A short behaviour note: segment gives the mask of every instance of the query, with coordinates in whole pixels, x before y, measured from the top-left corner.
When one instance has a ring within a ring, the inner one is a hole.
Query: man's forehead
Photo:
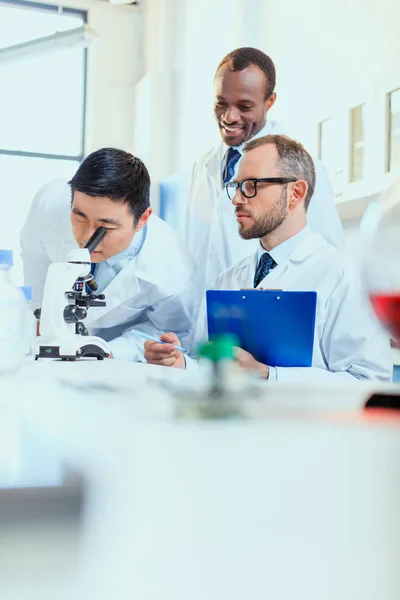
[[[74,206],[83,205],[95,208],[99,206],[108,206],[112,209],[118,210],[123,207],[125,203],[122,201],[114,200],[106,196],[95,196],[83,193],[84,192],[74,191],[72,199]]]
[[[244,152],[238,164],[238,172],[250,168],[263,168],[271,170],[275,168],[277,163],[277,150],[273,144],[266,144]]]
[[[99,214],[113,218],[123,219],[124,217],[129,215],[129,208],[128,203],[116,201],[106,197],[92,196],[75,191],[72,200],[72,209],[81,211],[87,215],[95,218]]]
[[[238,93],[243,93],[260,90],[263,95],[266,78],[266,74],[256,65],[250,65],[244,69],[233,71],[230,67],[229,62],[218,69],[215,78],[215,85],[216,91],[220,90],[225,84],[235,88]]]

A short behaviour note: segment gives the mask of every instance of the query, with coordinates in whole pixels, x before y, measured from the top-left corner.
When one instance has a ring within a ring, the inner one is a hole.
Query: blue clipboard
[[[270,366],[295,367],[311,367],[312,361],[317,295],[316,291],[288,291],[251,289],[230,291],[218,290],[210,290],[206,292],[207,306],[208,334],[210,339],[219,334],[232,333],[238,337],[240,347],[249,352],[259,361]]]

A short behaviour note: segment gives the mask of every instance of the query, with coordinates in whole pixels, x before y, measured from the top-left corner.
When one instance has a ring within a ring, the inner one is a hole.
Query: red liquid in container
[[[371,302],[377,316],[383,325],[388,329],[394,339],[400,342],[400,293],[389,294],[385,293],[386,294],[371,294],[370,297]]]

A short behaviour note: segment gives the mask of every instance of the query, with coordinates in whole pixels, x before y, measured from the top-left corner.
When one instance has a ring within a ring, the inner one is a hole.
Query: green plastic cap
[[[203,344],[198,351],[199,356],[207,358],[214,362],[227,359],[234,360],[234,347],[240,345],[237,336],[230,334],[221,334],[223,335],[216,336],[210,341]]]
[[[206,342],[202,344],[201,344],[198,349],[198,355],[201,357],[207,358],[211,360],[214,360],[214,346],[213,342]]]

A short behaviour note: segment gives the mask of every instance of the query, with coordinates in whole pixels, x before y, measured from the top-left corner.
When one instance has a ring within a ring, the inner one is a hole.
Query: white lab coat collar
[[[224,146],[222,142],[217,146],[210,151],[205,163],[205,167],[210,177],[221,182],[221,188],[223,183],[222,175],[222,171],[221,167],[224,154]]]
[[[268,276],[268,288],[277,279],[279,279],[292,264],[304,262],[309,257],[326,248],[326,242],[319,233],[314,233],[309,229],[306,236],[302,239],[298,245],[283,262],[279,263],[274,269],[269,272]],[[247,280],[252,281],[258,264],[258,249],[257,252],[244,259],[237,265],[234,268],[238,270],[248,270]],[[258,287],[265,287],[262,280]]]
[[[273,258],[277,265],[278,265],[288,258],[293,251],[307,236],[311,234],[311,229],[306,225],[303,229],[293,236],[292,236],[274,248],[268,251],[264,248],[260,240],[258,251],[258,262],[263,254],[266,252]]]

